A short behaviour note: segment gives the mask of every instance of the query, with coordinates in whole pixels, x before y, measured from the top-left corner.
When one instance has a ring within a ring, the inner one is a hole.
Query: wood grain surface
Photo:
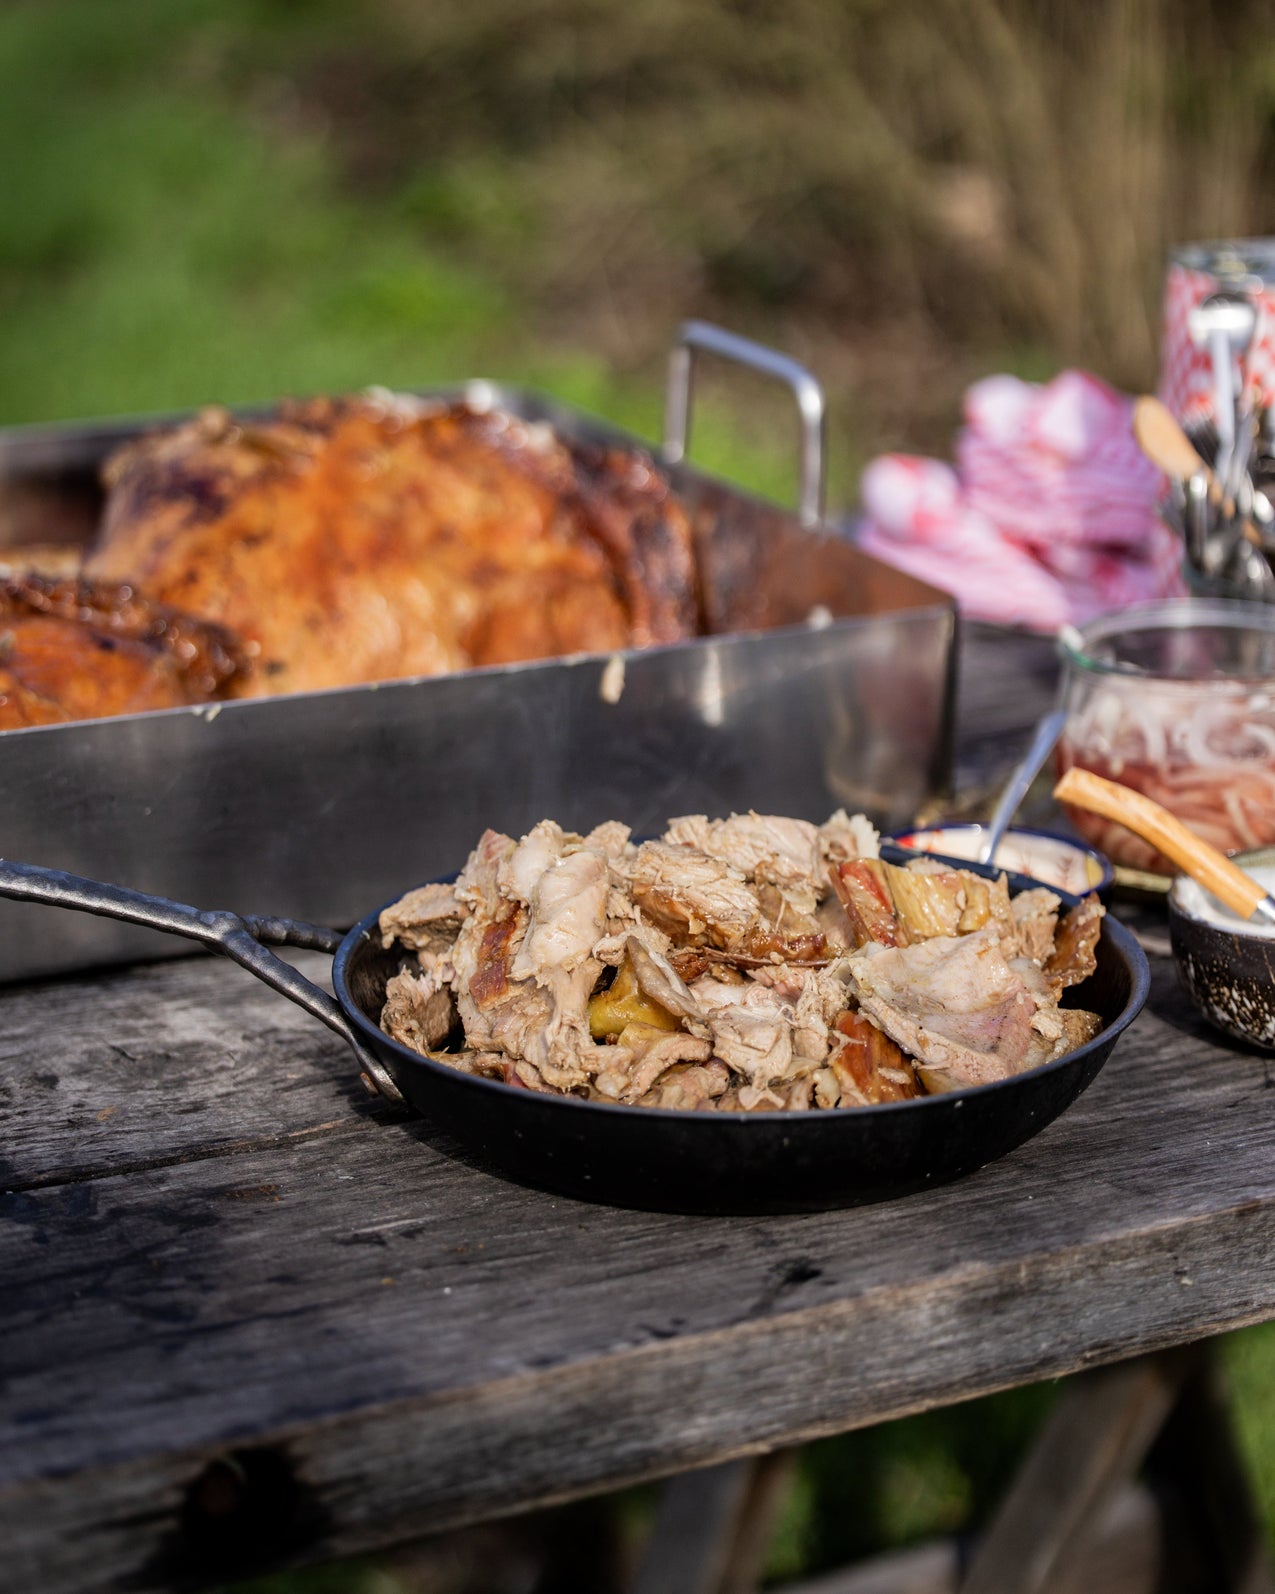
[[[418,1124],[367,1101],[341,1042],[237,968],[199,958],[7,990],[0,1000],[0,1537],[13,1586],[57,1590],[199,1586],[275,1564],[324,1557],[781,1445],[1197,1338],[1275,1314],[1275,1094],[1269,1057],[1230,1046],[1195,1017],[1166,960],[1154,960],[1152,1000],[1085,1097],[1021,1151],[950,1187],[876,1207],[788,1218],[685,1218],[589,1206],[513,1186],[457,1161]],[[1044,705],[1022,690],[1017,709],[1023,730]],[[1002,721],[1000,749],[1012,762],[1015,737]]]

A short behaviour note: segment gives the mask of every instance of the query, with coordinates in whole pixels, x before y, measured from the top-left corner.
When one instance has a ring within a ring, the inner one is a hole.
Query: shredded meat
[[[704,1110],[713,1107],[715,1101],[725,1093],[729,1083],[729,1071],[723,1063],[711,1061],[703,1065],[673,1065],[659,1079],[658,1084],[639,1099],[638,1105],[660,1107],[676,1110]]]
[[[454,885],[431,883],[412,891],[381,913],[378,923],[383,947],[388,948],[396,941],[412,951],[439,950],[450,946],[459,930],[466,909],[455,897]]]
[[[418,1051],[429,1052],[442,1045],[451,1031],[456,1015],[456,1007],[452,991],[438,984],[430,971],[416,974],[404,970],[387,981],[385,1003],[381,1018],[382,1027],[394,1038]]]
[[[738,871],[744,879],[761,884],[769,884],[791,893],[807,913],[813,912],[816,904],[816,882],[820,874],[820,836],[817,827],[805,821],[750,813],[712,822],[700,815],[670,821],[664,840],[676,844],[686,844]]]
[[[911,947],[889,949],[871,945],[848,959],[852,986],[863,1010],[914,1059],[929,1090],[985,1084],[1051,1060],[1064,1031],[1042,970],[1025,958],[1007,959],[1000,938],[987,926],[966,936],[932,938]]]
[[[1056,990],[1080,983],[1096,970],[1095,950],[1100,931],[1103,909],[1097,899],[1091,896],[1085,899],[1063,917],[1059,924],[1055,946],[1044,965],[1047,977]]]
[[[1018,944],[1023,954],[1042,966],[1053,955],[1060,902],[1054,892],[1042,887],[1023,891],[1011,901],[1011,915]]]
[[[759,901],[738,870],[688,844],[651,841],[641,845],[627,872],[634,901],[649,918],[684,944],[712,945],[722,950],[742,946],[761,921]]]
[[[692,815],[671,821],[664,838],[634,846],[624,826],[603,824],[583,838],[546,819],[519,840],[487,831],[453,886],[421,887],[381,914],[381,938],[418,962],[388,984],[383,1027],[425,1054],[518,1087],[579,1095],[590,1100],[692,1111],[788,1111],[876,1106],[995,1081],[1043,1064],[1092,1039],[1101,1026],[1095,1014],[1058,1007],[1059,992],[1092,971],[1103,909],[1093,898],[1058,920],[1059,897],[1043,888],[1010,899],[1005,883],[932,862],[904,871],[879,860],[872,827],[839,814],[824,827],[750,813],[720,821]],[[465,1032],[464,1052],[438,1050],[458,1018]]]

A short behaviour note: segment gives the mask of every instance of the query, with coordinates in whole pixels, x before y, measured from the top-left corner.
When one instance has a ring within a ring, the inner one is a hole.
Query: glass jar
[[[1060,774],[1075,764],[1146,793],[1220,850],[1230,852],[1275,843],[1275,608],[1259,603],[1186,598],[1147,604],[1103,617],[1060,638],[1063,668],[1062,705],[1068,716],[1056,755]],[[1167,877],[1177,872],[1169,860],[1123,826],[1070,807],[1067,815],[1082,837],[1120,866]]]

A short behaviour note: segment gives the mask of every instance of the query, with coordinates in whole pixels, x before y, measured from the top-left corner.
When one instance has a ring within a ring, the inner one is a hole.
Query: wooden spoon
[[[1221,852],[1197,836],[1165,808],[1138,791],[1074,766],[1055,784],[1054,798],[1122,824],[1144,838],[1243,919],[1261,918],[1275,925],[1275,899],[1266,888]]]
[[[1151,395],[1142,395],[1136,400],[1133,415],[1133,428],[1135,439],[1145,456],[1169,476],[1185,482],[1201,473],[1209,483],[1211,496],[1217,497],[1217,485],[1210,468],[1191,442],[1181,425],[1164,403]]]

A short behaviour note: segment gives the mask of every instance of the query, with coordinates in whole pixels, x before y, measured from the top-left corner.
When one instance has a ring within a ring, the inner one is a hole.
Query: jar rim
[[[1261,673],[1220,671],[1208,677],[1165,677],[1134,663],[1096,657],[1092,651],[1095,645],[1125,635],[1156,630],[1248,632],[1275,641],[1275,606],[1241,600],[1190,597],[1155,601],[1102,615],[1079,628],[1067,626],[1058,631],[1057,644],[1063,663],[1084,673],[1192,687],[1207,681],[1263,681],[1275,678],[1275,672]]]

